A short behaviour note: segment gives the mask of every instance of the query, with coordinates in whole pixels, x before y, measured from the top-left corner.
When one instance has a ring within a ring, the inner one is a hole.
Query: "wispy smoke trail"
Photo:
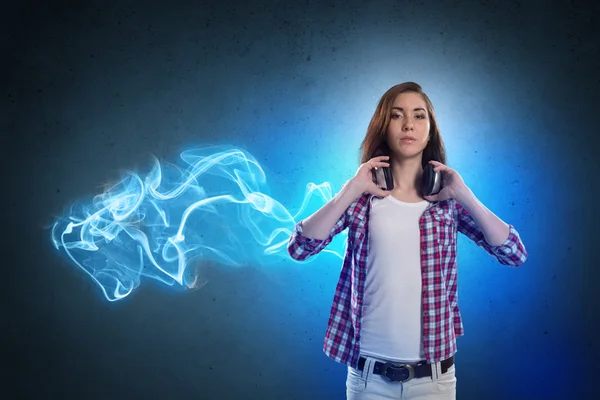
[[[287,253],[286,246],[295,224],[308,210],[320,207],[333,197],[330,183],[308,184],[304,200],[294,216],[281,203],[270,197],[265,173],[257,161],[248,153],[237,148],[222,146],[214,146],[186,151],[181,154],[185,169],[169,163],[161,165],[155,157],[152,169],[144,179],[132,171],[115,185],[95,197],[88,203],[78,202],[72,205],[66,216],[58,219],[52,227],[52,239],[54,246],[91,277],[101,288],[106,299],[113,301],[126,297],[139,286],[143,277],[152,278],[167,285],[188,288],[199,287],[197,268],[208,261],[236,267],[254,263],[265,265],[282,258],[290,259]],[[341,258],[342,250],[330,246],[327,251]]]

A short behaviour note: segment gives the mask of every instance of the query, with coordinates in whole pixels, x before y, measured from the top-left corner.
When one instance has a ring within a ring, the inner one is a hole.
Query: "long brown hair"
[[[360,147],[361,159],[361,164],[366,162],[376,155],[390,155],[390,150],[386,140],[386,133],[391,117],[393,104],[396,98],[400,93],[407,92],[414,92],[420,94],[425,102],[429,117],[430,123],[430,138],[423,152],[422,161],[423,168],[432,160],[446,164],[446,158],[445,149],[438,126],[433,106],[429,98],[423,91],[419,84],[412,82],[405,82],[394,86],[387,91],[381,98],[368,127],[366,135]]]

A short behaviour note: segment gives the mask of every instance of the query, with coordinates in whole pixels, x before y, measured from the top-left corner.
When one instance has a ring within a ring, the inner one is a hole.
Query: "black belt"
[[[374,374],[382,375],[391,381],[400,382],[405,382],[411,379],[432,376],[431,364],[424,363],[416,364],[401,364],[389,362],[382,362],[376,361],[373,371]],[[448,359],[441,361],[441,365],[442,373],[446,373],[449,368],[454,364],[454,355]],[[359,359],[358,370],[362,371],[366,362],[366,358],[362,357]]]

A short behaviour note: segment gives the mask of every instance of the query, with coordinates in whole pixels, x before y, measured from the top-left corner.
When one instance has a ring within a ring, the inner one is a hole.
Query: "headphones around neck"
[[[421,179],[421,196],[427,196],[434,195],[440,192],[442,188],[442,179],[441,172],[437,171],[434,171],[434,166],[428,163],[425,167]],[[372,168],[373,182],[379,187],[384,190],[393,190],[394,185],[391,167]],[[373,157],[384,155],[381,150],[375,153]]]

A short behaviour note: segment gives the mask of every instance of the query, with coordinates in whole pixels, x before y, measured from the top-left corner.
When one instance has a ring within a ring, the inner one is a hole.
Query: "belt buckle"
[[[415,377],[415,371],[413,366],[409,364],[397,364],[386,362],[383,367],[382,375],[390,381],[395,382],[407,382]],[[400,377],[401,379],[392,379],[392,377],[388,376],[388,371],[393,368],[395,372],[399,372]]]

